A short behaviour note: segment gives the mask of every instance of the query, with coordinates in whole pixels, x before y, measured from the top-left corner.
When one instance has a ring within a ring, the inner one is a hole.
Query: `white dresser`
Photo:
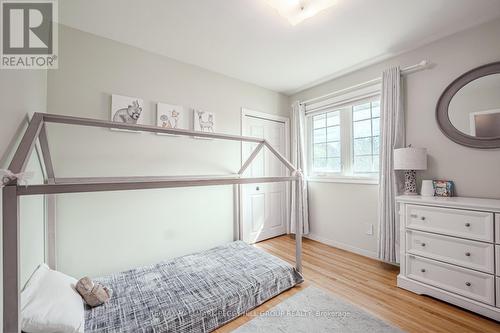
[[[401,269],[398,278],[398,286],[416,293],[434,297],[500,321],[500,200],[455,197],[451,198],[411,196],[398,196],[396,200],[400,216],[400,231]]]

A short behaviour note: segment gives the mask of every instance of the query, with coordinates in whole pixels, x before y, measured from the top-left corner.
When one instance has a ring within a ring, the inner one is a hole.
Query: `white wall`
[[[57,245],[58,269],[76,277],[106,274],[196,251],[231,241],[233,223],[232,186],[221,187],[65,195],[59,195],[57,199]],[[199,108],[216,114],[216,132],[240,134],[240,111],[242,107],[287,116],[289,112],[288,97],[268,90],[100,37],[62,26],[60,30],[60,48],[59,69],[48,74],[48,111],[54,113],[109,120],[111,93],[142,98],[146,104],[143,113],[145,124],[155,124],[156,102],[163,102]],[[162,136],[145,133],[128,133],[99,129],[52,125],[47,129],[57,176],[171,175],[176,174],[221,174],[237,172],[240,165],[240,143]]]
[[[27,124],[28,114],[35,112],[45,112],[46,104],[47,86],[47,72],[43,70],[8,70],[2,69],[0,72],[0,95],[2,103],[1,110],[2,121],[0,123],[0,168],[7,167],[13,154],[17,144]]]
[[[500,169],[500,150],[484,151],[461,146],[447,139],[440,131],[435,120],[435,109],[438,98],[445,88],[456,78],[468,70],[484,64],[500,60],[500,45],[498,38],[500,31],[500,19],[491,22],[441,40],[407,53],[293,95],[290,100],[304,100],[357,84],[380,76],[382,71],[389,66],[398,65],[403,67],[417,63],[424,59],[428,59],[436,65],[433,69],[409,75],[405,81],[406,89],[407,143],[419,147],[426,147],[430,156],[428,170],[419,174],[419,178],[428,179],[444,178],[455,181],[458,196],[500,198],[500,179],[497,174]],[[366,223],[371,222],[377,225],[377,214],[378,186],[353,184],[349,185],[332,183],[309,183],[312,200],[311,211],[311,231],[314,236],[329,240],[334,244],[342,244],[355,249],[362,253],[376,253],[376,234],[370,237],[366,235]],[[344,209],[351,206],[355,209]]]
[[[46,88],[47,76],[46,71],[38,70],[0,70],[0,98],[2,105],[1,109],[0,136],[0,169],[6,169],[21,135],[27,124],[27,114],[34,112],[44,112],[46,107]],[[22,198],[20,212],[23,234],[21,241],[21,284],[25,281],[37,264],[43,261],[44,252],[43,241],[43,198],[39,197]],[[36,177],[31,181],[40,181],[40,170],[35,161],[32,157],[26,169],[36,171]],[[3,289],[0,288],[0,327],[3,326]],[[0,211],[2,203],[2,195],[0,190]],[[0,213],[0,223],[2,218]],[[2,247],[0,246],[0,256]],[[0,277],[0,286],[2,281]]]
[[[317,182],[310,182],[308,186],[310,198],[310,233],[307,237],[329,245],[375,258],[377,242],[376,234],[377,230],[376,216],[378,201],[378,186],[363,184],[352,184]],[[373,225],[373,235],[368,235],[371,225]]]

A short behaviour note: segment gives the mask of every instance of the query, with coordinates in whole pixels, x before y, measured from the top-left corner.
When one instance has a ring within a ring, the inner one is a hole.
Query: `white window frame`
[[[306,106],[306,147],[308,170],[307,180],[313,182],[329,182],[346,183],[369,184],[378,184],[379,180],[379,173],[359,174],[353,174],[353,144],[352,133],[353,129],[352,112],[352,105],[365,102],[380,100],[380,85],[376,85],[356,92],[350,92],[347,94],[335,97],[328,101],[322,101],[315,106]],[[341,172],[313,171],[313,116],[340,110],[341,136]]]

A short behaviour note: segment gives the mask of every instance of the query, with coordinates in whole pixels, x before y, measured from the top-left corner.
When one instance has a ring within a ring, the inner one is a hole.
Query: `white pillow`
[[[21,309],[22,331],[30,333],[46,332],[57,333],[65,333],[84,332],[84,304],[82,298],[75,289],[77,280],[62,273],[52,270],[46,264],[41,264],[35,271],[26,284],[21,293]]]

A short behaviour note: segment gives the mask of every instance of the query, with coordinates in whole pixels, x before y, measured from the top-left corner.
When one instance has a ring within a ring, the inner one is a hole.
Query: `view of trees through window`
[[[380,120],[380,100],[373,100],[354,104],[312,116],[311,136],[312,152],[312,171],[334,173],[341,175],[362,175],[373,176],[379,173]]]

